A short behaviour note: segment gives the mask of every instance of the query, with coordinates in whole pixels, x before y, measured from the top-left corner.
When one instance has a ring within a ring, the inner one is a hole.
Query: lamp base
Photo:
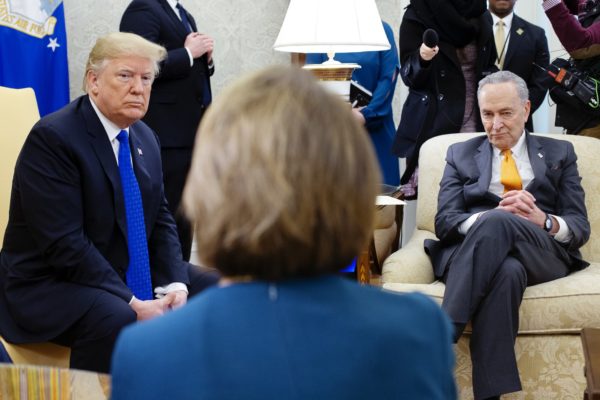
[[[354,70],[360,68],[360,65],[351,63],[337,63],[333,64],[313,64],[305,65],[303,68],[312,72],[324,87],[330,92],[338,96],[347,102],[349,101],[350,85],[350,81]]]

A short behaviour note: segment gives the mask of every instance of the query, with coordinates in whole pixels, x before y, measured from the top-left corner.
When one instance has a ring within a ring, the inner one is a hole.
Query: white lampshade
[[[273,49],[280,51],[306,53],[336,53],[387,50],[391,47],[385,34],[377,7],[374,0],[291,0],[283,23]]]

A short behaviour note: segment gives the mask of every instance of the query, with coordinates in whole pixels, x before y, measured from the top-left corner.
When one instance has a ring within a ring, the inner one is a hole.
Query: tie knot
[[[505,25],[503,21],[501,20],[500,19],[497,23],[498,28],[499,27],[503,27]]]
[[[127,143],[128,139],[128,134],[126,130],[121,130],[117,136],[117,138],[121,144],[126,143]]]
[[[512,151],[509,149],[505,149],[507,150],[503,150],[502,149],[501,154],[506,157],[510,157],[512,155]]]

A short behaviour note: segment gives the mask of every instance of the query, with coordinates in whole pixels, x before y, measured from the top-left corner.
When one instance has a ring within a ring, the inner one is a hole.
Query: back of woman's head
[[[241,79],[224,91],[209,108],[201,124],[196,141],[192,165],[184,193],[184,205],[188,215],[196,223],[198,249],[201,261],[206,265],[216,267],[226,276],[250,275],[258,279],[275,280],[337,271],[347,264],[360,250],[372,232],[375,196],[379,179],[376,161],[367,133],[353,118],[349,105],[325,92],[310,74],[298,68],[279,66],[266,69]]]

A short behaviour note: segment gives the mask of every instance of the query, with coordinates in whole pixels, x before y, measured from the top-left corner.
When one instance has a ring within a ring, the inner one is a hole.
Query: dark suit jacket
[[[92,304],[98,290],[107,291],[129,302],[133,295],[124,282],[128,259],[125,210],[119,172],[114,153],[107,135],[87,96],[82,96],[60,110],[42,119],[32,129],[17,160],[13,182],[9,218],[0,259],[0,332],[7,340],[15,342],[44,341],[57,336],[84,314]],[[163,192],[159,144],[156,136],[142,121],[130,126],[130,140],[134,170],[139,183],[143,203],[153,285],[163,285],[173,282],[188,283],[188,264],[183,261],[173,219],[167,208]]]
[[[162,148],[192,148],[198,125],[205,110],[211,100],[203,101],[203,91],[207,89],[210,94],[210,77],[215,70],[208,67],[206,54],[195,60],[192,67],[187,51],[183,46],[188,33],[180,20],[166,0],[134,0],[129,4],[122,17],[119,30],[135,33],[166,48],[168,52],[166,60],[161,63],[161,69],[157,79],[153,82],[149,109],[143,120],[158,134]],[[193,30],[197,31],[196,23],[189,13],[187,15]]]
[[[513,14],[513,18],[511,26],[508,47],[506,51],[503,69],[513,72],[522,78],[527,84],[529,91],[529,96],[531,103],[531,112],[525,128],[533,132],[532,114],[540,107],[546,95],[551,79],[546,71],[534,65],[535,64],[545,69],[549,66],[549,56],[548,43],[543,29]],[[488,10],[485,15],[490,26],[493,22],[491,14]]]
[[[124,330],[115,348],[112,370],[112,399],[162,399],[175,397],[180,400],[207,399],[455,399],[457,394],[453,377],[453,353],[450,339],[452,330],[447,318],[435,304],[424,295],[415,293],[399,295],[361,286],[344,278],[327,276],[307,279],[295,279],[274,283],[256,281],[219,288],[211,288],[193,299],[183,309]],[[166,361],[147,369],[148,351],[156,359]],[[375,333],[376,340],[363,340]]]
[[[491,179],[492,147],[485,135],[464,142],[453,144],[448,149],[445,169],[440,185],[438,200],[438,211],[435,218],[435,226],[436,234],[440,241],[426,241],[425,247],[432,260],[436,276],[442,276],[450,258],[465,237],[458,232],[459,225],[473,214],[494,208],[498,205],[501,198],[487,190]],[[581,269],[589,264],[580,258],[579,248],[589,239],[590,227],[584,200],[584,192],[580,184],[581,178],[578,173],[574,149],[570,142],[539,136],[533,136],[526,133],[527,148],[534,175],[534,179],[525,189],[535,196],[537,206],[545,212],[562,217],[569,227],[573,234],[571,241],[565,246],[572,258],[572,270]]]
[[[400,74],[404,83],[409,89],[409,94],[403,106],[401,118],[391,152],[400,157],[407,157],[407,170],[403,175],[403,184],[410,177],[409,164],[416,163],[420,146],[429,138],[444,134],[459,132],[461,127],[465,110],[465,82],[461,66],[454,45],[440,40],[438,55],[429,63],[421,64],[419,50],[422,43],[422,36],[427,27],[419,20],[415,12],[409,7],[405,12],[400,29],[399,47],[401,68]],[[477,40],[477,52],[476,77],[477,81],[490,72],[498,69],[494,66],[495,50],[492,30],[482,15],[478,21],[481,31]],[[479,110],[475,103],[472,112],[476,114],[479,122]]]

